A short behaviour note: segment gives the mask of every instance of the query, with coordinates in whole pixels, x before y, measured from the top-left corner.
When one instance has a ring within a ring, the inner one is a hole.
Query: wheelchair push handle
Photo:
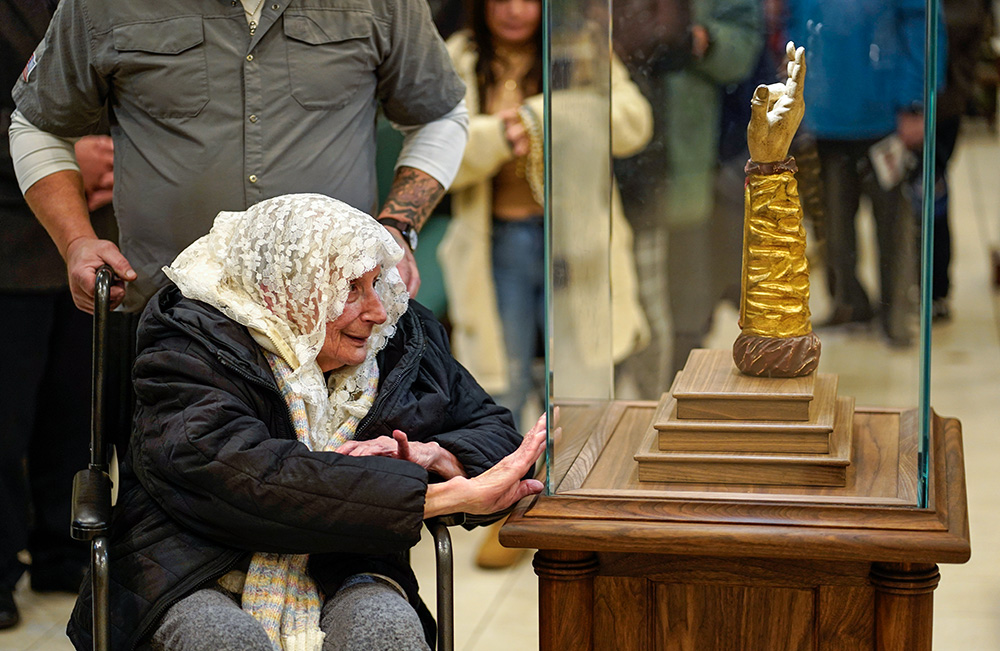
[[[90,468],[96,471],[106,471],[108,467],[108,443],[106,439],[109,397],[107,384],[109,332],[110,292],[115,274],[109,265],[101,265],[96,274],[94,296],[94,318],[92,348],[92,363],[93,375],[92,379],[91,440]]]

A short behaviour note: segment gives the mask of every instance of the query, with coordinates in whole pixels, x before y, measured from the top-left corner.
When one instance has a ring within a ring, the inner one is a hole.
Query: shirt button
[[[281,7],[277,4],[272,4],[271,7],[272,10],[277,10]]]
[[[247,61],[253,61],[254,57],[252,54],[248,54],[246,58]]]
[[[257,181],[257,176],[255,175],[250,175],[248,178],[248,179],[250,183],[256,183]]]
[[[237,0],[232,0],[231,2],[231,6],[236,6],[238,4]]]
[[[249,121],[252,123],[256,123],[258,121],[258,117],[255,115],[250,115],[249,117]]]

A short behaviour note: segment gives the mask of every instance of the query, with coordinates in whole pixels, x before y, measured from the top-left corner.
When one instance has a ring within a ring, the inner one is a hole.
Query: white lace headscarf
[[[329,438],[348,417],[362,418],[370,405],[360,400],[366,377],[374,369],[375,355],[395,332],[395,324],[407,308],[408,294],[395,267],[403,253],[386,229],[370,216],[338,200],[319,194],[292,194],[262,201],[243,212],[220,212],[210,232],[187,247],[164,272],[177,285],[184,296],[210,304],[235,321],[249,328],[258,344],[283,358],[293,371],[287,381],[305,402],[313,449],[324,449]],[[388,316],[384,323],[376,326],[369,338],[366,362],[337,369],[326,382],[316,359],[325,339],[326,324],[342,314],[351,281],[381,265],[382,272],[374,287]]]

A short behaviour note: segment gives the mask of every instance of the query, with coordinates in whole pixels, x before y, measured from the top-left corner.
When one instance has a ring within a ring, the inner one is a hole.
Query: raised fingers
[[[392,435],[397,444],[397,453],[400,459],[410,460],[411,458],[409,442],[406,434],[402,431],[397,429],[392,432]]]
[[[528,434],[532,434],[539,430],[544,431],[546,428],[547,414],[543,412],[531,429],[529,430]]]
[[[507,458],[513,460],[521,473],[526,472],[537,460],[546,447],[546,428],[543,421],[544,417],[538,420],[542,423],[541,429],[536,425],[523,439],[518,449]]]
[[[806,69],[804,47],[795,48],[794,43],[789,41],[786,47],[786,52],[789,58],[787,66],[788,85],[788,93],[797,99],[801,99],[804,85],[803,84]]]

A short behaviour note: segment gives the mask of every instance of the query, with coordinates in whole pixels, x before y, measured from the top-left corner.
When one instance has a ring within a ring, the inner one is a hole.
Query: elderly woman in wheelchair
[[[425,649],[432,645],[434,624],[420,598],[406,552],[419,540],[423,519],[449,513],[495,514],[543,487],[529,476],[545,444],[545,417],[522,439],[509,412],[493,402],[450,354],[445,332],[426,309],[410,300],[394,266],[403,254],[384,228],[366,214],[322,195],[287,195],[262,202],[243,212],[221,212],[210,233],[193,243],[164,271],[173,282],[153,297],[141,318],[133,375],[137,401],[130,447],[121,466],[121,483],[110,536],[111,647],[115,649]],[[67,630],[77,649],[91,645],[91,594],[86,583]]]

